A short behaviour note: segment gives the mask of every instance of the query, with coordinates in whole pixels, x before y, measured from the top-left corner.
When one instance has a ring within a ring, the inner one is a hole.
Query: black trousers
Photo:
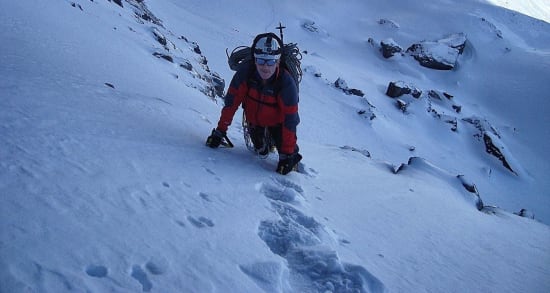
[[[267,143],[267,147],[275,146],[279,150],[281,149],[282,141],[282,128],[281,124],[276,126],[263,127],[261,126],[251,126],[251,138],[255,148],[258,149],[262,149]]]

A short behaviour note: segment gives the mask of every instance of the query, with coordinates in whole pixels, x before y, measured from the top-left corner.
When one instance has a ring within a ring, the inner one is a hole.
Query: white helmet
[[[261,37],[255,42],[254,49],[254,58],[271,59],[278,60],[281,55],[281,50],[278,38],[272,34],[267,34],[263,35],[260,35],[256,38]]]

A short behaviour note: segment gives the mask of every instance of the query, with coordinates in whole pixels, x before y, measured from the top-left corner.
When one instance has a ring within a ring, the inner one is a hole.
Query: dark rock
[[[414,44],[405,51],[411,54],[414,58],[414,59],[418,61],[420,65],[428,68],[440,70],[449,70],[454,68],[454,62],[452,62],[452,59],[448,59],[439,56],[435,56],[431,53],[434,51],[441,51],[441,45],[434,43],[424,43],[422,44]],[[454,54],[451,52],[453,56],[459,54]]]
[[[189,61],[185,60],[184,63],[180,63],[180,67],[181,67],[189,71],[192,71],[193,67],[191,63]]]
[[[117,4],[121,7],[123,7],[122,0],[113,0],[113,2]]]
[[[398,108],[399,109],[404,113],[406,113],[407,109],[407,108],[409,104],[403,100],[399,99],[396,99],[396,104]]]
[[[201,55],[199,62],[201,64],[206,66],[208,63],[208,59],[207,61],[206,57]]]
[[[449,100],[453,98],[453,96],[445,92],[440,92],[433,90],[429,90],[428,93],[428,97],[439,100],[443,100],[443,97]]]
[[[452,117],[449,119],[445,119],[445,122],[450,124],[452,125],[451,130],[455,132],[458,130],[458,123],[456,117]],[[446,116],[449,117],[451,116]]]
[[[385,58],[389,58],[393,56],[397,53],[400,53],[404,50],[392,39],[388,39],[380,42],[381,49],[383,57]]]
[[[364,94],[361,90],[352,88],[352,89],[349,88],[345,80],[341,78],[339,78],[335,81],[334,85],[335,87],[340,89],[344,91],[346,94],[350,95],[354,95],[362,97],[364,96]]]
[[[372,121],[373,120],[376,118],[376,114],[371,110],[370,109],[368,110],[363,109],[356,112],[362,116],[366,116],[368,119]]]
[[[423,92],[413,86],[408,85],[401,81],[396,81],[398,82],[390,82],[387,89],[386,94],[388,96],[394,98],[396,98],[406,94],[410,94],[415,98],[419,98]]]
[[[145,21],[153,23],[161,27],[163,27],[161,20],[156,17],[147,7],[145,3],[143,1],[131,0],[126,0],[126,3],[134,7],[134,14],[136,18],[137,21],[142,24],[145,23],[142,21]]]
[[[448,123],[452,125],[451,130],[456,132],[458,129],[458,122],[456,117],[451,116],[444,114],[439,113],[437,110],[432,107],[431,102],[428,108],[428,111],[432,113],[434,117],[438,118],[438,119],[442,120],[446,123]]]
[[[202,55],[202,53],[200,49],[199,45],[193,42],[192,45],[193,51],[198,54],[201,55]]]
[[[489,132],[493,135],[500,139],[501,137],[497,130],[485,119],[481,119],[474,116],[475,117],[472,117],[462,118],[462,120],[473,125],[479,132],[480,133],[473,136],[476,137],[480,138],[482,137],[484,133]]]
[[[71,6],[76,8],[78,5],[78,7],[82,12],[83,10],[83,9],[81,5],[79,4],[77,4],[73,2],[69,3],[71,4]]]
[[[352,95],[357,95],[355,96],[363,97],[364,95],[364,94],[361,90],[352,88],[353,89],[350,89],[346,92]]]
[[[469,192],[474,194],[475,196],[475,203],[476,207],[480,212],[484,207],[484,205],[480,195],[475,184],[466,179],[464,175],[458,175],[457,177],[461,182],[462,186]]]
[[[452,100],[454,96],[446,92],[442,92],[434,90],[429,90],[427,95],[430,100],[431,101],[435,101],[436,103],[445,107],[449,107],[450,106],[456,113],[460,113],[462,108],[462,106],[454,104],[449,104],[451,103],[447,102]]]
[[[144,13],[145,14],[140,15],[141,18],[146,21],[150,21],[152,20],[150,16],[148,14]]]
[[[152,54],[154,55],[154,56],[158,58],[162,58],[168,61],[173,63],[173,57],[170,56],[162,53],[156,52]]]
[[[155,29],[157,28],[153,29],[153,34],[155,35],[156,39],[161,45],[166,46],[167,44],[167,40],[165,36],[157,29]]]
[[[410,89],[403,87],[396,82],[390,82],[387,89],[386,94],[386,95],[390,97],[395,98],[402,96],[402,95],[410,93]]]
[[[518,212],[513,214],[519,215],[518,216],[527,218],[531,219],[535,219],[535,214],[526,209],[522,209]]]
[[[224,96],[225,82],[225,80],[219,76],[220,75],[214,72],[211,76],[212,80],[212,83],[214,87],[215,93],[217,96],[222,97]]]
[[[345,80],[341,78],[338,78],[334,83],[334,85],[335,87],[343,90],[347,90],[348,88],[347,84]]]
[[[369,38],[367,42],[371,45],[371,46],[376,47],[376,44],[373,38]]]
[[[504,167],[516,175],[518,174],[512,169],[512,168],[499,148],[493,143],[493,138],[492,140],[491,136],[486,133],[483,133],[483,139],[485,144],[486,150],[486,152],[494,156],[501,161]]]
[[[415,58],[422,66],[433,69],[442,70],[449,70],[455,68],[458,57],[464,50],[466,42],[466,36],[462,33],[457,34],[453,34],[443,39],[436,41],[425,41],[411,45],[411,46],[405,51]]]

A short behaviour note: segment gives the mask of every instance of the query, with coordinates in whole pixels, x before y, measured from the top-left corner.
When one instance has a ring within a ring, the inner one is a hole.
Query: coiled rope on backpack
[[[250,47],[246,46],[239,46],[232,50],[231,54],[228,53],[228,49],[226,49],[226,54],[228,58],[228,64],[231,70],[235,71],[239,68],[241,64],[252,62],[252,56]]]
[[[299,84],[301,81],[303,74],[301,67],[301,63],[302,55],[296,43],[290,43],[284,45],[283,49],[282,58],[282,62],[284,62],[286,68],[292,76],[295,82],[297,89],[299,89]]]

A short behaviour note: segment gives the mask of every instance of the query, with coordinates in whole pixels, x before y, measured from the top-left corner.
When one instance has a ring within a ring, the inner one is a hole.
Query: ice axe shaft
[[[279,26],[275,28],[279,30],[280,34],[280,38],[282,43],[284,44],[283,33],[283,29],[287,28],[281,24],[283,23],[279,22]]]

